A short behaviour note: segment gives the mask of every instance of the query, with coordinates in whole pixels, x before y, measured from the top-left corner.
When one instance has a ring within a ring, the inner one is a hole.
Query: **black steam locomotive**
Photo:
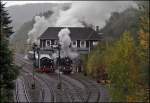
[[[39,67],[37,71],[40,72],[46,72],[46,73],[50,72],[54,72],[55,71],[54,64],[54,60],[52,59],[46,58],[48,57],[44,57],[40,59],[40,69]]]
[[[54,72],[56,67],[60,66],[61,67],[60,70],[62,72],[65,74],[70,74],[72,71],[72,66],[73,60],[72,62],[71,58],[68,57],[60,58],[60,61],[58,57],[56,60],[56,64],[54,61],[55,60],[45,57],[44,57],[40,59],[40,68],[37,69],[38,72],[45,73],[51,73],[49,72],[53,73]]]
[[[59,70],[61,71],[65,74],[70,74],[72,71],[72,63],[73,63],[71,59],[68,57],[63,57],[65,58],[60,58],[60,61],[58,57],[57,59],[57,63],[56,61],[57,65],[60,65],[61,69]]]
[[[45,73],[49,73],[49,72],[53,73],[55,71],[56,67],[60,66],[62,68],[59,70],[65,74],[68,74],[72,72],[72,68],[73,60],[72,62],[71,58],[67,57],[60,58],[60,61],[59,58],[56,58],[56,61],[53,61],[55,60],[47,56],[42,56],[42,58],[40,58],[40,69],[39,66],[38,58],[36,58],[35,63],[36,67],[36,71],[38,72]],[[33,58],[32,60],[34,61]]]

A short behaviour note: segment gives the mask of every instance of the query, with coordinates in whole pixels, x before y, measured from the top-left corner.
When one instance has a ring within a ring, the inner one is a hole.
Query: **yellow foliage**
[[[127,96],[127,102],[135,102],[136,98],[136,96]]]
[[[141,29],[139,32],[139,36],[141,48],[142,46],[144,49],[148,49],[149,47],[149,33],[147,32],[145,32]]]

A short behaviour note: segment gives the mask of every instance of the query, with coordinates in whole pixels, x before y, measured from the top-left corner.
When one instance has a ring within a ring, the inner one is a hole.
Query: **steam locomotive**
[[[51,59],[49,55],[40,55],[40,68],[38,67],[39,63],[38,61],[38,57],[36,55],[36,64],[37,70],[36,68],[37,72],[46,72],[44,73],[54,72],[55,70],[55,66],[54,68],[55,65],[54,60],[52,58]]]
[[[62,57],[64,58],[60,58],[60,61],[58,57],[57,59],[57,65],[60,65],[61,69],[59,70],[65,74],[70,74],[72,71],[72,63],[73,63],[71,59],[72,58],[67,57]]]
[[[40,68],[37,66],[39,65],[38,62],[38,56],[36,53],[35,57],[36,55],[36,71],[38,72],[45,73],[43,72],[48,73],[52,72],[51,73],[55,72],[56,67],[60,66],[62,68],[59,70],[65,74],[68,74],[72,72],[72,68],[73,60],[72,62],[71,58],[67,57],[61,57],[59,61],[59,58],[56,58],[56,61],[47,54],[41,54],[40,57]],[[32,58],[30,59],[33,60],[33,52],[31,55],[31,52],[29,56],[28,54],[28,58]]]
[[[54,60],[46,57],[44,57],[40,59],[40,68],[38,68],[40,72],[46,72],[46,73],[50,72],[54,72],[55,71],[54,66]]]
[[[59,70],[65,74],[70,74],[72,71],[72,60],[68,57],[60,58],[60,61],[59,58],[57,58],[55,63],[54,60],[46,57],[44,57],[40,59],[40,68],[38,68],[38,72],[43,72],[47,73],[52,72],[53,73],[54,72],[56,67],[60,66],[62,68]]]

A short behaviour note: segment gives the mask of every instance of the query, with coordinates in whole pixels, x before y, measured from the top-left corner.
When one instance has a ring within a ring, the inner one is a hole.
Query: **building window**
[[[51,45],[54,45],[54,40],[51,40]]]
[[[54,40],[54,45],[57,45],[58,41],[56,40]]]
[[[80,48],[80,40],[77,40],[77,47]]]
[[[46,40],[43,40],[43,47],[46,47]]]
[[[80,44],[81,47],[85,47],[85,42],[83,41],[81,41]]]
[[[77,47],[77,45],[76,41],[73,41],[72,43],[72,47]]]
[[[42,44],[43,42],[44,41],[40,40],[40,46],[42,49],[43,45]]]
[[[47,40],[46,42],[46,46],[50,46],[51,44],[50,40]]]
[[[73,41],[73,45],[76,45],[76,41]]]
[[[89,48],[89,42],[91,41],[86,41],[86,48]]]

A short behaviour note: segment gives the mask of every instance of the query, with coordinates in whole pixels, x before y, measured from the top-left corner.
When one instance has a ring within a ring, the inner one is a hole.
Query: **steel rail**
[[[95,102],[99,102],[100,98],[100,92],[98,91],[96,91],[97,90],[95,89],[99,90],[97,86],[94,84],[92,83],[94,82],[91,82],[88,80],[84,78],[79,78],[76,76],[77,77],[73,76],[69,76],[69,77],[79,81],[80,82],[84,85],[85,85],[85,88],[87,92],[87,97],[85,101],[83,102],[88,102],[89,101],[91,97],[93,92],[98,92],[95,94],[97,94],[97,98]],[[94,91],[92,90],[96,90]]]
[[[25,96],[28,103],[30,103],[31,102],[28,95],[27,89],[24,82],[23,78],[22,76],[22,80],[24,91]]]
[[[30,103],[30,100],[28,95],[27,92],[23,79],[23,77],[20,77],[21,83],[22,81],[23,90],[25,97],[26,101],[23,102],[26,102]],[[18,81],[16,81],[16,87],[15,91],[16,101],[18,103],[20,102],[19,96],[19,92]]]
[[[15,85],[16,84],[15,92],[16,102],[18,103],[19,102],[18,89],[18,83],[16,81]]]
[[[49,87],[47,83],[47,82],[44,81],[44,79],[40,77],[36,74],[35,76],[40,83],[42,80],[44,83],[45,84],[46,84],[49,90],[52,97],[51,96],[52,100],[51,102],[55,102],[54,98],[54,94],[52,88]],[[31,66],[26,66],[29,68],[27,69],[29,70],[25,70],[24,68],[21,69],[27,73],[29,73],[31,76],[30,72],[31,72],[33,71],[28,71],[31,70],[32,70],[32,64],[27,61],[21,57],[19,57],[15,56],[21,61],[18,61],[29,65]],[[42,90],[42,101],[43,103],[44,101],[44,96],[43,96],[45,93],[44,91],[44,94]],[[41,89],[43,90],[45,89]],[[41,81],[40,81],[40,80],[41,80]]]
[[[78,87],[69,80],[66,78],[65,79],[62,75],[62,79],[64,82],[65,85],[67,81],[68,82],[67,85],[71,85],[73,87],[73,91],[75,92],[71,93],[73,95],[77,95],[78,97],[81,101],[79,102],[84,102],[84,99],[82,95],[81,96],[81,92],[78,91],[82,89]],[[71,90],[70,92],[72,92]],[[74,101],[73,100],[73,102],[74,102]]]

